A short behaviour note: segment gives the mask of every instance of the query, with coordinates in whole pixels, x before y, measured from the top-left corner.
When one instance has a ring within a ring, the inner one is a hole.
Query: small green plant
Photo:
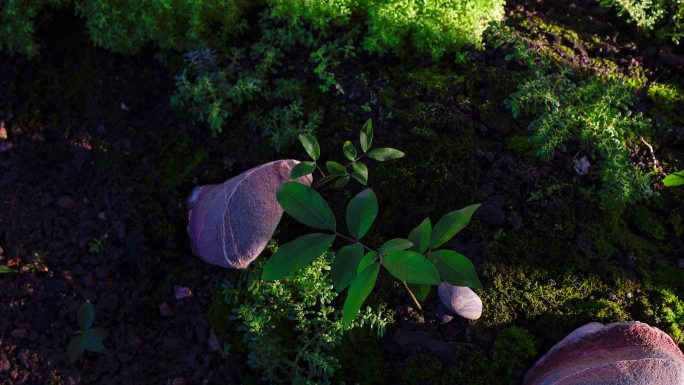
[[[600,160],[602,188],[600,192],[602,203],[606,209],[617,212],[626,204],[652,195],[649,176],[630,163],[629,143],[639,140],[650,132],[650,120],[641,114],[632,112],[633,91],[622,79],[603,79],[592,77],[582,80],[573,80],[573,73],[567,68],[563,68],[557,73],[551,72],[549,67],[531,58],[523,58],[530,63],[533,75],[521,83],[516,91],[505,102],[515,118],[525,115],[532,116],[532,121],[527,127],[535,133],[530,138],[539,157],[547,160],[552,158],[557,150],[563,151],[570,140],[575,139],[592,149],[592,153]],[[521,54],[513,54],[515,59]],[[520,51],[514,47],[514,52]]]
[[[104,233],[99,237],[91,239],[89,243],[89,250],[91,253],[98,254],[104,249],[104,246],[108,238],[111,228]]]
[[[348,25],[356,20],[352,15],[364,15],[368,33],[362,43],[367,51],[381,53],[392,51],[399,53],[408,52],[407,41],[411,41],[419,51],[431,54],[435,58],[443,56],[446,52],[457,52],[463,47],[468,45],[481,46],[481,37],[489,21],[502,19],[504,12],[504,0],[453,0],[441,1],[435,0],[415,1],[409,0],[387,1],[362,0],[358,1],[342,0],[317,0],[313,1],[297,0],[269,0],[274,13],[282,17],[287,17],[294,22],[303,19],[309,21],[317,28],[323,30],[335,25]]]
[[[255,262],[257,268],[246,271],[234,282],[225,281],[221,287],[224,302],[232,307],[231,321],[237,323],[236,330],[242,334],[243,344],[234,348],[246,347],[249,366],[260,371],[265,382],[271,384],[328,384],[340,365],[334,353],[341,343],[344,332],[340,311],[331,304],[338,294],[332,289],[331,268],[332,253],[328,252],[318,256],[311,264],[280,280],[274,281],[262,281],[254,271],[260,267],[260,261]],[[374,311],[367,307],[350,327],[366,326],[376,330],[377,336],[382,336],[386,327],[392,320],[391,314],[381,307]]]
[[[428,217],[405,238],[392,238],[374,249],[360,242],[372,225],[378,213],[378,200],[372,189],[367,188],[352,198],[346,208],[346,221],[349,237],[338,231],[337,222],[331,208],[315,188],[332,181],[339,187],[343,186],[349,181],[350,175],[365,186],[368,176],[367,167],[359,161],[365,157],[380,161],[395,159],[403,156],[403,152],[390,148],[371,149],[373,135],[372,124],[369,119],[361,130],[359,137],[361,154],[350,140],[343,144],[343,153],[350,162],[346,165],[330,161],[325,163],[330,174],[326,175],[318,165],[320,150],[317,142],[313,136],[307,135],[301,137],[304,148],[313,161],[300,162],[292,171],[291,177],[295,178],[313,173],[317,168],[323,177],[310,187],[296,182],[286,182],[279,187],[276,193],[278,201],[285,211],[300,223],[327,232],[304,235],[279,247],[263,268],[262,279],[268,281],[283,279],[308,265],[330,249],[336,237],[350,243],[339,249],[332,264],[331,276],[335,290],[340,293],[348,288],[348,292],[343,308],[343,325],[349,327],[375,285],[381,267],[400,280],[419,309],[419,299],[424,301],[431,285],[438,285],[443,281],[459,286],[482,287],[473,265],[466,257],[455,251],[440,248],[468,224],[473,214],[480,205],[476,204],[445,214],[433,227]]]
[[[680,0],[598,0],[601,6],[616,9],[619,16],[626,17],[627,20],[635,24],[642,30],[647,33],[655,32],[656,37],[661,40],[669,40],[676,44],[684,37],[684,1]]]
[[[68,357],[71,362],[75,362],[86,350],[99,353],[106,353],[107,351],[102,342],[108,337],[108,333],[102,328],[98,327],[92,328],[95,317],[95,310],[93,304],[89,302],[84,302],[79,308],[77,314],[78,324],[81,330],[77,330],[68,345],[67,350]]]

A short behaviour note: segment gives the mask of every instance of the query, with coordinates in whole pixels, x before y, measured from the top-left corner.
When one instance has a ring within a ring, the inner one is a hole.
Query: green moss
[[[560,338],[572,328],[591,321],[600,321],[607,322],[624,321],[630,318],[624,309],[628,304],[629,298],[617,298],[612,285],[595,275],[564,274],[555,276],[546,271],[529,267],[506,267],[487,265],[482,271],[488,282],[481,295],[484,305],[483,326],[492,326],[508,324],[514,322],[518,324],[522,321],[531,325],[533,330],[548,330],[549,323],[554,325],[554,336],[548,335],[552,340]]]
[[[675,107],[684,105],[684,90],[676,84],[668,83],[661,83],[653,82],[648,89],[647,94],[656,107],[666,111],[672,111]]]
[[[684,346],[684,302],[681,298],[671,291],[666,289],[657,290],[654,300],[653,298],[654,305],[652,309],[649,309],[649,315],[653,316],[656,325],[668,333],[678,345]]]

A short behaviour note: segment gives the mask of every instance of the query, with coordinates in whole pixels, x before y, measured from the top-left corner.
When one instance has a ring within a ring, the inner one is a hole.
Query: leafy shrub
[[[650,121],[639,113],[633,113],[631,109],[633,95],[631,89],[619,80],[604,80],[592,77],[586,80],[576,82],[564,73],[551,74],[529,79],[521,84],[516,92],[510,95],[507,104],[514,117],[525,114],[534,116],[528,127],[535,132],[531,139],[537,148],[537,154],[543,159],[551,159],[557,149],[564,150],[567,142],[572,139],[578,139],[585,145],[590,146],[593,152],[601,161],[602,198],[607,207],[619,207],[627,203],[652,194],[648,177],[630,163],[630,153],[626,147],[628,142],[648,133],[650,129]]]
[[[475,204],[446,214],[432,227],[429,217],[410,232],[407,239],[395,238],[382,243],[376,250],[360,242],[378,216],[378,200],[372,189],[367,188],[352,198],[346,208],[346,224],[350,237],[338,232],[337,221],[329,205],[315,189],[333,180],[338,188],[343,187],[352,177],[365,186],[368,176],[367,167],[360,160],[367,158],[382,161],[403,157],[403,152],[392,148],[377,148],[371,150],[373,137],[372,123],[369,119],[361,129],[359,137],[360,153],[351,141],[343,143],[343,154],[351,162],[345,165],[332,161],[325,162],[329,175],[325,174],[318,165],[320,149],[314,137],[310,135],[301,136],[302,145],[313,161],[301,162],[291,171],[291,178],[296,178],[319,171],[323,177],[310,187],[296,182],[286,182],[279,186],[276,192],[277,199],[283,210],[300,223],[326,232],[301,236],[279,248],[267,262],[262,273],[262,280],[276,280],[284,278],[306,266],[331,247],[336,238],[346,240],[350,244],[340,248],[332,265],[331,275],[334,288],[339,292],[349,289],[343,308],[343,325],[348,328],[375,286],[381,266],[402,283],[419,309],[421,308],[418,298],[423,301],[430,291],[430,285],[438,285],[445,281],[456,286],[482,287],[473,265],[464,255],[454,251],[439,248],[466,227],[479,204]]]
[[[38,51],[38,47],[33,38],[35,30],[35,20],[40,13],[45,11],[50,8],[55,8],[67,4],[70,0],[8,0],[2,2],[2,6],[0,6],[0,49],[5,50],[11,53],[17,52],[30,57],[34,56]]]
[[[98,45],[118,52],[135,53],[145,44],[152,43],[164,49],[184,50],[205,47],[210,43],[223,44],[232,36],[246,28],[246,22],[241,16],[251,2],[247,0],[98,0],[8,0],[0,7],[0,46],[10,52],[18,52],[30,57],[37,53],[38,47],[33,39],[35,19],[41,12],[45,13],[57,7],[71,5],[76,13],[85,19],[86,26],[94,43]]]
[[[333,353],[342,341],[343,326],[340,312],[331,305],[337,294],[332,289],[330,273],[330,263],[333,257],[332,253],[326,253],[308,266],[279,281],[263,281],[253,272],[245,272],[235,284],[224,282],[222,286],[224,302],[233,307],[231,320],[238,323],[237,330],[241,334],[248,351],[248,365],[261,371],[263,380],[268,383],[317,384],[328,384],[339,364]],[[381,309],[374,311],[367,307],[352,324],[353,328],[368,326],[381,336],[392,318]]]
[[[351,23],[353,14],[365,14],[368,31],[363,45],[369,52],[405,51],[405,41],[411,40],[419,51],[429,53],[434,57],[439,57],[450,51],[457,51],[462,47],[468,45],[480,46],[482,35],[489,21],[498,20],[503,17],[504,0],[454,0],[440,1],[436,0],[416,1],[409,0],[393,1],[361,0],[318,0],[314,1],[296,0],[269,0],[275,14],[296,19],[302,18],[323,29],[329,24],[345,25]]]
[[[77,12],[86,20],[86,25],[94,42],[98,45],[119,52],[135,53],[146,43],[151,42],[162,48],[182,50],[205,47],[209,42],[225,43],[229,37],[245,29],[247,25],[241,17],[250,0],[81,0],[76,3]]]
[[[669,111],[673,110],[675,107],[684,105],[684,90],[675,84],[664,83],[653,83],[648,87],[647,95],[656,106],[662,109]]]
[[[670,40],[675,43],[679,43],[680,39],[684,36],[684,1],[680,0],[599,0],[600,6],[613,8],[617,10],[619,16],[626,17],[628,21],[634,23],[640,28],[647,32],[655,31],[656,36],[662,40]]]
[[[264,12],[259,21],[258,41],[241,48],[236,47],[230,48],[225,58],[221,58],[212,50],[192,51],[186,55],[189,67],[176,77],[176,90],[172,98],[172,106],[189,110],[196,121],[207,122],[214,136],[220,134],[229,120],[233,125],[243,117],[250,129],[258,132],[279,150],[296,138],[298,134],[313,132],[321,122],[323,110],[313,101],[307,102],[307,85],[305,81],[311,59],[307,55],[295,63],[282,61],[284,57],[297,58],[299,52],[313,52],[326,43],[337,45],[335,41],[326,41],[322,35],[315,37],[307,30],[297,25],[285,25]]]
[[[664,323],[664,326],[658,326],[665,330],[673,339],[677,344],[684,345],[684,301],[679,298],[676,294],[669,290],[665,289],[659,289],[656,298],[660,299],[660,303],[656,303],[650,315],[656,317],[656,323]]]

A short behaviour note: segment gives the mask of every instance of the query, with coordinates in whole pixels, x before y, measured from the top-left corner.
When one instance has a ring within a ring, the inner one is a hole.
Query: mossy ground
[[[443,326],[468,329],[473,337],[455,350],[452,362],[427,353],[392,357],[385,355],[390,342],[359,333],[347,336],[337,354],[343,365],[340,378],[348,383],[375,384],[467,384],[518,383],[534,359],[575,328],[592,321],[609,322],[640,320],[662,328],[682,344],[684,313],[684,269],[676,267],[682,252],[684,192],[667,188],[651,201],[634,204],[617,220],[598,206],[595,180],[577,176],[572,170],[573,154],[569,151],[551,162],[542,162],[531,154],[525,122],[514,120],[502,103],[526,74],[520,68],[500,60],[500,52],[484,51],[465,64],[388,57],[365,67],[355,63],[337,77],[346,90],[364,86],[362,94],[374,97],[349,101],[340,96],[313,92],[326,108],[326,119],[318,135],[325,154],[339,154],[342,142],[352,136],[368,116],[376,119],[376,143],[404,150],[406,157],[396,162],[370,164],[370,185],[379,197],[380,215],[368,238],[370,243],[405,235],[427,215],[435,222],[445,212],[501,196],[502,221],[477,217],[452,246],[465,248],[476,265],[485,287],[478,292],[484,303],[484,318],[474,323]],[[192,256],[185,233],[186,209],[184,201],[193,185],[219,182],[247,168],[275,157],[302,156],[296,145],[277,155],[240,123],[216,139],[164,109],[164,119],[153,118],[120,126],[120,112],[91,111],[88,100],[106,92],[98,83],[103,65],[95,63],[97,51],[84,49],[85,42],[77,39],[59,48],[83,58],[78,64],[54,58],[58,53],[47,50],[32,65],[32,80],[17,74],[14,82],[4,84],[2,108],[14,112],[14,123],[45,135],[71,135],[84,127],[97,127],[104,114],[111,126],[122,130],[113,140],[135,133],[138,144],[129,149],[114,146],[100,152],[102,178],[112,178],[139,191],[141,198],[131,203],[141,214],[130,215],[130,226],[147,238],[147,247],[156,251],[144,270],[154,272],[138,284],[143,318],[153,318],[160,295],[181,278],[201,273],[185,271],[174,263]],[[648,71],[591,54],[607,44],[600,36],[583,33],[550,21],[531,19],[519,24],[526,37],[541,44],[550,60],[566,65],[579,66],[604,76],[621,76],[642,89],[649,80]],[[683,121],[676,107],[681,105],[681,86],[674,83],[651,84],[642,100],[653,104],[649,111],[667,137]],[[150,81],[130,89],[130,95],[110,95],[110,105],[118,98],[135,108],[146,97],[168,100],[172,84],[167,73],[153,81],[159,91],[150,95]],[[229,308],[216,296],[207,310],[211,325],[232,340]],[[338,215],[356,187],[347,192],[327,191]],[[670,164],[681,166],[682,144],[665,149]],[[401,292],[385,284],[379,293],[400,296]],[[130,64],[134,71],[156,61],[147,56],[143,65]],[[297,228],[285,228],[279,236],[285,238]],[[245,372],[246,381],[257,381],[255,373]],[[143,81],[154,74],[136,74]],[[150,128],[150,122],[170,125]],[[135,75],[127,80],[134,86]]]

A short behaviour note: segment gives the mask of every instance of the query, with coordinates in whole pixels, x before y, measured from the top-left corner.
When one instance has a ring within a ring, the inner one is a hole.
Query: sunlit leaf
[[[395,251],[403,250],[411,248],[414,244],[410,241],[405,239],[399,238],[395,238],[385,242],[384,244],[380,246],[379,251],[380,253],[385,255],[391,253]]]
[[[376,217],[378,212],[378,207],[377,198],[372,189],[368,188],[360,192],[352,198],[347,207],[346,214],[346,221],[349,232],[354,238],[359,239],[363,237],[370,228]]]
[[[423,285],[437,285],[441,283],[439,274],[431,262],[421,254],[412,251],[400,250],[389,254],[383,258],[382,264],[389,272],[392,276],[408,283]]]
[[[341,176],[345,176],[348,174],[346,169],[345,166],[337,162],[333,161],[327,161],[326,163],[326,167],[329,172],[334,175]]]
[[[378,148],[368,152],[367,156],[372,159],[380,161],[384,161],[403,157],[405,154],[401,151],[391,148]]]
[[[361,260],[358,265],[356,273],[357,275],[367,267],[376,262],[377,258],[378,258],[378,254],[375,252],[369,251],[371,252],[366,253]]]
[[[343,145],[343,152],[346,158],[350,160],[350,161],[354,161],[355,160],[357,155],[357,151],[353,143],[352,142],[347,140]]]
[[[359,244],[352,244],[340,248],[337,252],[331,267],[331,273],[330,273],[333,285],[336,291],[340,292],[346,288],[356,276],[359,263],[363,257],[363,247]]]
[[[451,250],[442,249],[430,253],[430,257],[434,260],[434,264],[443,280],[455,286],[466,286],[472,288],[481,288],[482,285],[477,275],[474,267],[471,261],[463,255],[455,251]]]
[[[412,230],[408,236],[408,240],[412,242],[413,246],[409,250],[417,252],[422,254],[427,250],[430,244],[432,229],[431,223],[429,218],[426,218],[423,222]]]
[[[317,160],[320,155],[320,148],[318,143],[316,139],[313,135],[307,134],[300,134],[299,137],[300,140],[307,153],[314,161]]]
[[[352,164],[352,169],[351,176],[363,185],[367,185],[368,175],[368,170],[365,164],[364,164],[360,162],[356,162]]]
[[[334,231],[336,230],[336,221],[332,211],[320,194],[308,186],[295,182],[286,182],[279,186],[276,193],[277,199],[279,203],[288,214],[301,223],[315,228]]]
[[[307,161],[302,161],[293,167],[290,176],[291,179],[296,179],[303,176],[310,174],[315,171],[317,165],[313,162]]]
[[[433,229],[430,243],[430,247],[433,248],[438,247],[446,242],[468,225],[473,213],[482,205],[478,204],[474,204],[458,210],[447,213],[437,222]]]
[[[376,282],[380,267],[379,263],[374,263],[366,268],[355,277],[350,286],[348,292],[343,308],[343,325],[346,329],[351,323],[358,313],[362,305],[374,287]]]
[[[366,153],[371,146],[373,137],[373,133],[372,120],[368,119],[363,126],[360,132],[360,143],[362,151]]]
[[[670,174],[666,176],[663,180],[664,185],[667,187],[672,187],[677,186],[684,185],[684,171],[678,171]]]
[[[335,239],[335,235],[324,234],[320,233],[316,233],[298,237],[293,241],[280,246],[266,263],[262,273],[262,280],[277,280],[283,278],[308,265],[328,250]]]

